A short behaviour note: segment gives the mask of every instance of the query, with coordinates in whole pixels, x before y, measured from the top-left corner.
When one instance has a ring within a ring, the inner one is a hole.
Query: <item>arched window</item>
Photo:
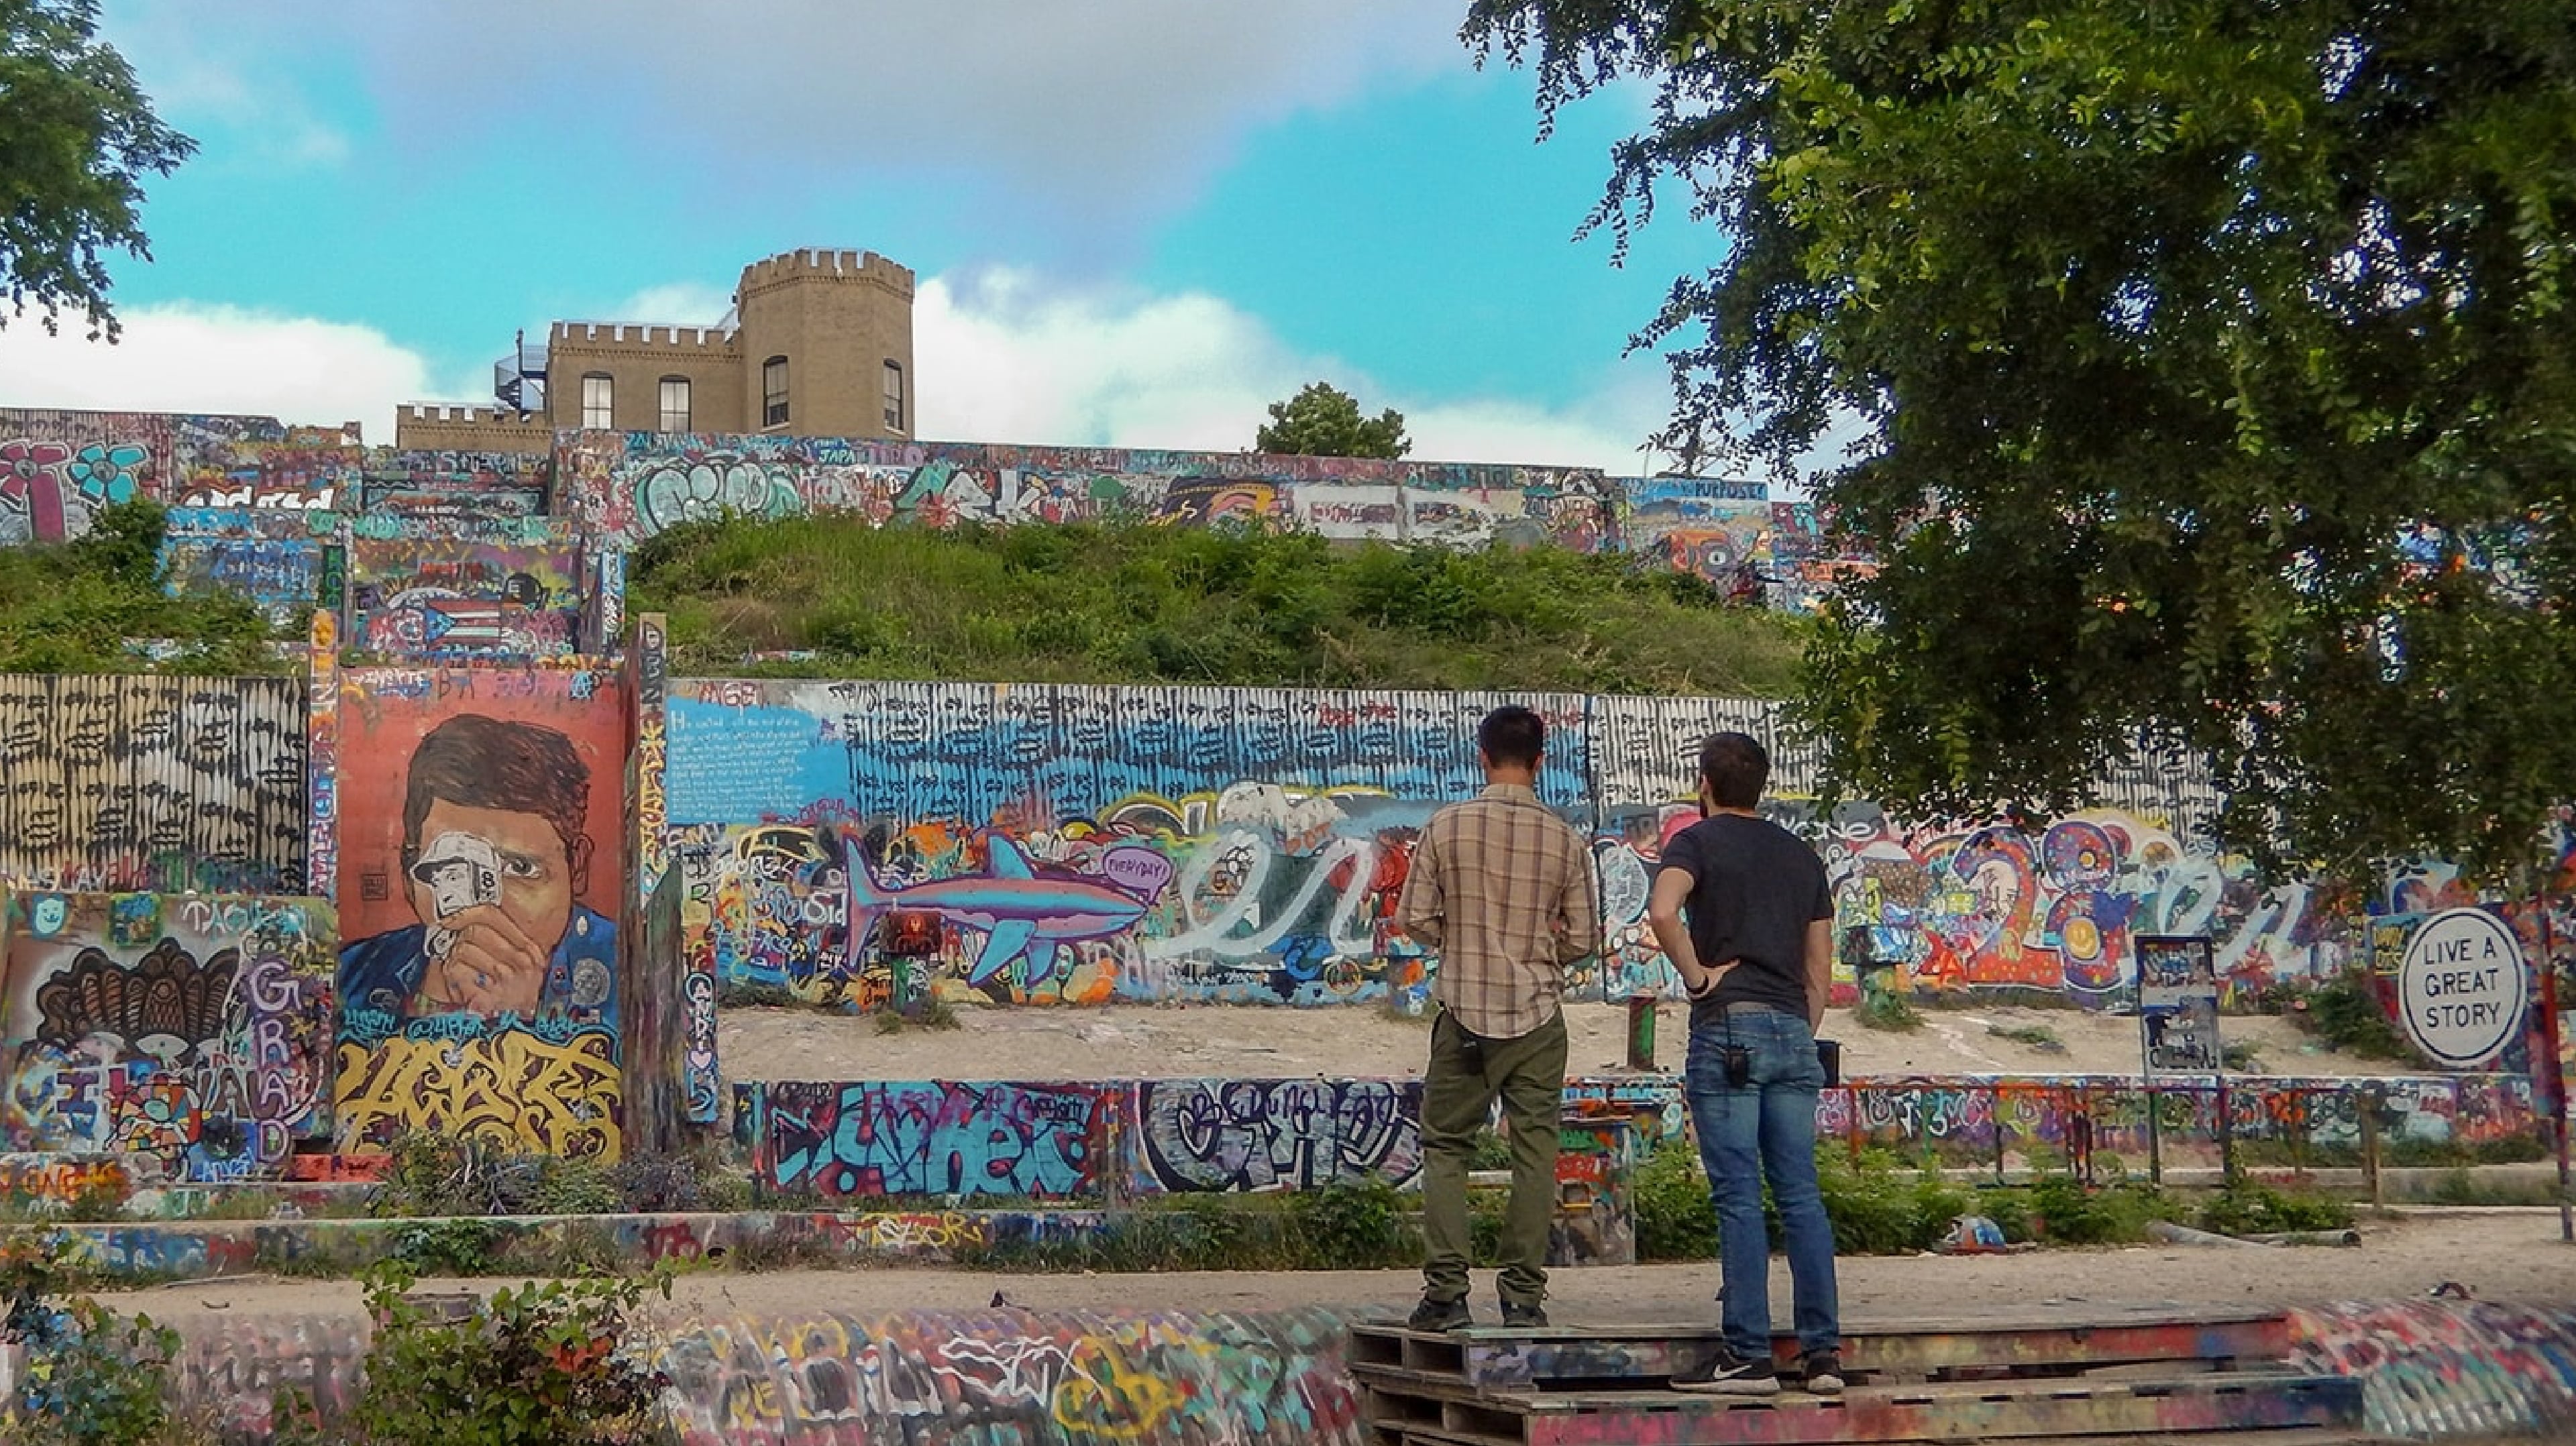
[[[763,427],[785,425],[789,420],[788,381],[788,359],[783,355],[769,357],[763,364]]]
[[[899,434],[905,431],[906,400],[904,371],[900,363],[892,359],[886,359],[883,366],[883,409],[884,425],[888,431]]]
[[[608,429],[614,427],[614,379],[608,372],[585,373],[581,380],[581,426],[590,429]]]
[[[659,381],[659,431],[666,433],[685,433],[693,430],[691,423],[691,384],[688,378],[680,376],[666,376]]]

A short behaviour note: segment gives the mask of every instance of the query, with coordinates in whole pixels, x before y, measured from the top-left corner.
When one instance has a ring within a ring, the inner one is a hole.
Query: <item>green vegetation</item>
[[[0,673],[169,673],[219,675],[275,673],[287,668],[270,649],[271,630],[265,620],[237,594],[173,597],[164,592],[157,554],[165,523],[164,509],[146,500],[112,506],[98,513],[91,533],[69,542],[0,548]],[[169,639],[180,646],[176,655],[156,663],[140,657],[125,645],[129,639]]]
[[[111,283],[99,253],[121,250],[148,261],[150,253],[141,218],[145,175],[169,175],[196,150],[196,143],[161,122],[121,53],[96,39],[98,0],[21,0],[0,6],[0,94],[9,100],[0,120],[0,154],[7,200],[0,221],[0,327],[32,307],[50,334],[66,310],[85,322],[91,338],[115,339],[119,329],[107,296]]]
[[[533,1283],[466,1302],[461,1313],[438,1312],[407,1296],[415,1278],[400,1265],[382,1265],[364,1275],[367,1310],[375,1326],[362,1388],[344,1420],[323,1421],[309,1400],[290,1395],[280,1402],[277,1442],[284,1446],[567,1446],[642,1446],[674,1439],[657,1403],[668,1378],[639,1364],[627,1338],[631,1315],[649,1292],[669,1297],[670,1276],[659,1272],[648,1281],[577,1280]]]
[[[1551,547],[1460,552],[1433,547],[1338,546],[1311,535],[1129,523],[955,529],[878,528],[855,516],[758,521],[734,519],[677,527],[645,542],[635,555],[630,608],[669,614],[675,672],[1087,683],[1781,694],[1791,685],[1804,624],[1763,610],[1728,608],[1702,579]],[[746,652],[812,651],[810,661],[745,666]]]
[[[1910,1032],[1923,1027],[1923,1016],[1902,994],[1890,991],[1864,991],[1853,1013],[1854,1022],[1865,1028],[1890,1032]]]
[[[740,1210],[751,1207],[751,1193],[744,1171],[708,1153],[631,1156],[611,1167],[595,1159],[504,1152],[476,1139],[421,1132],[401,1136],[390,1146],[388,1170],[375,1190],[370,1209],[379,1218],[508,1216],[530,1214],[637,1213]],[[488,1248],[492,1238],[486,1235],[477,1249]]]
[[[2388,1015],[2365,971],[2349,968],[2335,979],[2310,989],[2291,1009],[2290,1016],[2298,1026],[2331,1047],[2365,1058],[2419,1062],[2421,1058]]]
[[[2057,1033],[2045,1026],[2015,1026],[1989,1025],[1988,1032],[1990,1036],[2050,1053],[2065,1053],[2068,1047]]]
[[[1258,428],[1255,449],[1267,453],[1388,459],[1399,459],[1411,450],[1401,413],[1387,407],[1376,419],[1363,418],[1357,399],[1320,380],[1305,387],[1291,399],[1269,405],[1270,422]]]
[[[2395,5],[1793,5],[1766,0],[1472,0],[1464,35],[1481,55],[1534,63],[1543,115],[1602,88],[1652,88],[1637,134],[1616,144],[1596,225],[1690,225],[1700,244],[1637,340],[1671,362],[1676,407],[1665,450],[1823,463],[1816,496],[1882,563],[1817,629],[1804,710],[1824,731],[1826,775],[1902,817],[1952,817],[2084,795],[2104,762],[2142,731],[2215,761],[2228,840],[2316,875],[2374,878],[2386,859],[2442,856],[2492,879],[2530,862],[2576,771],[2576,577],[2566,539],[2576,395],[2565,308],[2576,261],[2576,65],[2564,0]]]

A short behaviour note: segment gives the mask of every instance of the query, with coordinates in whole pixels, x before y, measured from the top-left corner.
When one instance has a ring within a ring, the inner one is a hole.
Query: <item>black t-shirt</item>
[[[1719,1008],[1732,1003],[1760,1003],[1806,1014],[1805,947],[1809,924],[1834,915],[1826,867],[1812,848],[1795,834],[1764,819],[1717,813],[1677,835],[1664,847],[1661,868],[1683,870],[1694,882],[1683,911],[1699,963],[1710,970],[1732,959],[1741,962],[1710,996],[1692,1002],[1693,1026],[1712,1022]]]

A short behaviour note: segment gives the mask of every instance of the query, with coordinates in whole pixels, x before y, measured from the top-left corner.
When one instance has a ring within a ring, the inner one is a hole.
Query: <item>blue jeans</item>
[[[1723,1297],[1721,1323],[1726,1346],[1741,1360],[1768,1360],[1772,1347],[1768,1292],[1769,1246],[1761,1196],[1766,1175],[1781,1218],[1794,1288],[1794,1325],[1802,1353],[1840,1349],[1832,1227],[1821,1202],[1815,1159],[1817,1104],[1825,1077],[1806,1018],[1763,1006],[1733,1005],[1723,1022],[1691,1031],[1685,1093],[1719,1220]],[[1750,1055],[1749,1079],[1743,1088],[1728,1086],[1722,1052],[1730,1040]]]

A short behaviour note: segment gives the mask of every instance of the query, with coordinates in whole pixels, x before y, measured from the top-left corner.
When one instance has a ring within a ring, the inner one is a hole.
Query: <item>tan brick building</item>
[[[556,429],[585,428],[661,432],[761,432],[821,436],[910,437],[915,435],[916,380],[913,363],[914,272],[871,252],[800,249],[753,263],[741,272],[732,313],[715,327],[557,321],[543,348],[520,343],[496,368],[496,405],[408,404],[397,413],[397,447],[544,454]]]

